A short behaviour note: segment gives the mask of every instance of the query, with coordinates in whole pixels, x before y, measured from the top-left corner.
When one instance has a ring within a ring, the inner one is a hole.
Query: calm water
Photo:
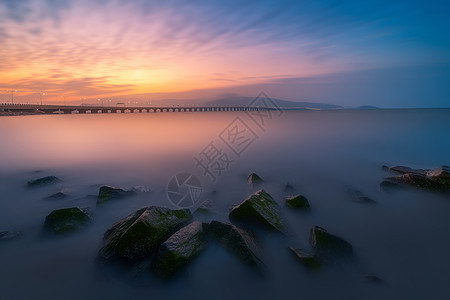
[[[246,113],[181,113],[0,117],[0,230],[21,231],[24,235],[19,239],[0,243],[0,299],[120,298],[143,297],[170,297],[204,299],[287,298],[332,299],[449,299],[450,254],[450,199],[442,195],[408,190],[385,194],[378,190],[378,185],[387,174],[381,170],[381,165],[401,164],[419,168],[431,168],[444,164],[450,165],[450,110],[378,110],[374,111],[309,111],[289,112],[254,122]],[[229,207],[242,201],[253,191],[246,183],[246,176],[254,171],[266,180],[264,187],[279,203],[283,205],[283,188],[287,181],[309,199],[312,207],[311,213],[293,212],[283,207],[283,213],[289,225],[287,236],[259,233],[267,267],[263,276],[256,274],[220,248],[212,246],[171,283],[160,283],[149,274],[134,277],[127,273],[100,267],[94,262],[104,231],[114,222],[140,207],[147,205],[161,205],[174,208],[167,198],[166,187],[171,177],[181,171],[191,172],[201,180],[203,189],[201,200],[210,199],[214,204],[215,213],[196,216],[202,220],[216,219],[226,221]],[[346,239],[354,246],[355,258],[352,262],[327,266],[319,272],[312,273],[304,269],[285,248],[290,245],[308,250],[309,227],[319,225]],[[90,206],[94,214],[94,223],[85,230],[67,237],[51,237],[42,232],[44,219],[52,210],[71,206]],[[153,191],[96,208],[94,196],[103,183],[128,188],[135,186],[150,187]],[[195,165],[194,158],[207,159],[201,153],[211,149],[211,144],[229,159],[228,169],[217,175],[215,183]],[[65,181],[57,185],[36,189],[27,189],[26,181],[48,175],[56,175]],[[354,203],[344,191],[346,185],[351,185],[378,202],[374,206]],[[377,275],[389,284],[380,286],[364,282],[362,275]],[[60,200],[46,200],[42,198],[62,190],[69,194],[68,198]],[[232,143],[233,132],[236,128],[247,132]]]

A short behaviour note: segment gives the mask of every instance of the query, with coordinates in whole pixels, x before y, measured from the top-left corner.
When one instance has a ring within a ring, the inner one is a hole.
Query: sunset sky
[[[12,89],[18,102],[36,102],[44,92],[46,103],[67,101],[76,103],[118,97],[147,101],[163,99],[212,99],[228,93],[253,96],[262,90],[273,97],[296,101],[323,102],[348,106],[369,104],[385,107],[450,107],[450,5],[448,1],[290,1],[284,0],[228,1],[72,0],[0,0],[0,102],[10,101]]]

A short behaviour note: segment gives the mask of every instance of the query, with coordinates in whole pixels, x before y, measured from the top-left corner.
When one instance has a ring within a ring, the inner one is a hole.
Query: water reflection
[[[70,291],[74,297],[142,297],[150,292],[155,296],[214,298],[277,297],[301,296],[327,299],[332,298],[426,298],[430,289],[438,299],[450,295],[446,279],[449,275],[450,262],[434,258],[445,257],[450,250],[450,242],[441,238],[450,234],[447,224],[450,203],[444,196],[417,191],[403,191],[391,194],[380,193],[377,187],[384,174],[380,164],[403,164],[419,168],[427,168],[450,163],[450,110],[379,111],[288,112],[271,124],[264,133],[258,132],[258,139],[213,183],[192,160],[232,122],[239,113],[185,113],[130,115],[73,115],[14,117],[0,118],[0,134],[2,141],[0,152],[0,230],[22,231],[23,237],[13,242],[0,245],[2,294],[8,298],[27,298],[32,294],[38,298],[47,298]],[[197,218],[207,221],[214,219],[226,221],[229,207],[240,202],[254,191],[245,181],[249,173],[256,172],[266,181],[264,188],[282,205],[284,195],[283,190],[287,181],[310,200],[312,212],[299,214],[282,207],[289,226],[287,237],[261,233],[268,272],[263,278],[258,277],[220,249],[210,248],[178,280],[168,285],[158,285],[149,277],[137,286],[115,272],[98,272],[94,260],[104,232],[114,222],[145,204],[172,207],[165,193],[169,178],[181,171],[193,172],[201,179],[204,190],[203,198],[214,199],[215,213]],[[309,274],[288,254],[287,245],[307,248],[309,227],[319,225],[344,237],[354,245],[357,256],[353,264],[329,268],[318,274]],[[42,235],[42,226],[46,215],[54,209],[71,206],[89,206],[94,212],[94,223],[85,231],[65,238],[49,238]],[[99,208],[95,204],[99,186],[104,184],[130,188],[137,185],[150,186],[152,191],[125,201],[118,201]],[[26,181],[48,175],[55,175],[63,179],[62,183],[38,189],[27,189]],[[354,203],[345,192],[346,185],[352,185],[378,202],[370,206]],[[374,287],[360,279],[365,273],[380,276],[389,283],[390,289]],[[63,199],[43,200],[62,189],[70,196]]]

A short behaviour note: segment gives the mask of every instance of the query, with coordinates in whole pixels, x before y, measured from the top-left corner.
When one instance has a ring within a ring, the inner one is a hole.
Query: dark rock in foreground
[[[292,208],[306,210],[310,209],[310,205],[306,197],[301,195],[297,195],[295,196],[291,196],[286,198],[286,205],[287,205]]]
[[[341,238],[329,233],[325,229],[318,226],[314,226],[310,231],[310,236],[309,240],[311,245],[319,257],[328,259],[338,257],[351,256],[353,251],[350,243]]]
[[[281,210],[279,206],[268,193],[263,190],[260,190],[245,200],[239,205],[232,208],[229,215],[230,219],[243,222],[254,222],[267,228],[277,230],[281,232],[285,229],[285,225],[281,216]]]
[[[208,224],[204,224],[207,234],[214,240],[225,247],[230,252],[236,256],[245,263],[257,268],[264,266],[260,247],[253,233],[250,231],[237,227],[233,225],[217,221],[213,221]]]
[[[100,204],[106,202],[110,200],[119,199],[127,197],[136,195],[136,191],[127,191],[119,188],[115,188],[110,186],[101,186],[99,190],[98,199],[97,204]]]
[[[19,232],[1,231],[0,234],[0,241],[2,241],[11,240],[19,237],[23,235],[21,234],[23,233]]]
[[[289,249],[294,255],[305,267],[313,269],[316,269],[320,267],[320,263],[317,257],[314,255],[308,253],[299,248],[289,247]]]
[[[153,206],[142,208],[133,213],[116,223],[104,233],[104,243],[98,254],[98,260],[104,262],[116,258],[122,258],[130,260],[139,260],[147,257],[155,253],[159,245],[181,228],[191,221],[192,215],[190,211],[186,209],[182,210],[174,210]]]
[[[29,181],[28,184],[29,187],[40,187],[55,184],[61,182],[62,182],[62,180],[55,176],[47,176],[35,180]]]
[[[258,175],[256,173],[252,173],[248,176],[247,180],[248,184],[249,184],[254,187],[258,185],[263,182],[264,182],[262,178]]]
[[[71,207],[73,208],[67,208],[55,210],[48,215],[45,220],[45,224],[49,227],[56,233],[60,234],[75,231],[85,226],[92,221],[91,219],[87,208]]]
[[[164,278],[171,277],[192,261],[194,259],[204,250],[206,246],[202,223],[198,221],[196,221],[184,227],[175,233],[160,246],[156,258],[155,267],[158,274]]]

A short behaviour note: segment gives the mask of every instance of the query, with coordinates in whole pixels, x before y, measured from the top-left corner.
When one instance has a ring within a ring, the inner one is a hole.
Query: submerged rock
[[[2,241],[11,240],[19,237],[23,235],[22,234],[21,232],[1,231],[0,232],[0,241]]]
[[[62,180],[55,176],[47,176],[45,177],[39,178],[28,182],[28,186],[31,187],[40,187],[55,184],[61,182],[62,182]]]
[[[332,234],[328,233],[328,231],[318,226],[314,226],[310,231],[310,236],[309,240],[311,245],[319,257],[330,258],[347,256],[351,256],[353,251],[352,249],[352,245],[343,239]]]
[[[255,173],[251,173],[248,177],[247,180],[248,184],[249,184],[254,187],[258,185],[263,182],[263,180],[260,176]]]
[[[158,274],[164,278],[173,276],[175,274],[197,257],[206,247],[202,223],[198,221],[196,221],[182,228],[169,237],[159,248],[156,258],[155,267]]]
[[[112,227],[105,232],[103,245],[98,253],[98,260],[104,262],[116,258],[122,258],[130,260],[137,260],[145,258],[156,252],[158,246],[178,230],[191,221],[192,215],[190,211],[186,209],[182,210],[174,210],[153,206],[148,207],[144,207],[129,215],[123,219],[112,225]]]
[[[398,184],[387,180],[383,180],[380,184],[379,189],[380,191],[385,192],[389,192],[393,190],[396,190],[402,187]]]
[[[365,282],[372,284],[381,285],[385,285],[387,284],[386,281],[379,277],[374,275],[365,275],[362,277]]]
[[[212,202],[208,199],[206,199],[196,210],[195,212],[203,213],[207,213],[212,212],[213,208],[213,206]]]
[[[207,234],[214,240],[225,247],[226,249],[245,263],[258,268],[264,266],[260,247],[253,233],[252,232],[235,226],[230,224],[217,221],[213,221],[208,224],[204,224]]]
[[[140,193],[148,193],[152,192],[152,189],[150,187],[141,185],[137,185],[139,186],[134,186],[132,187],[132,191],[133,191],[139,194]]]
[[[249,222],[254,222],[267,228],[277,230],[281,232],[285,229],[285,225],[281,216],[281,210],[279,206],[270,195],[263,190],[260,190],[255,193],[238,205],[232,208],[229,215],[230,219],[238,221]]]
[[[285,185],[284,190],[284,192],[290,192],[294,190],[295,189],[288,181]]]
[[[68,197],[68,194],[67,194],[63,192],[58,192],[54,194],[46,197],[45,196],[44,200],[54,200],[63,199]]]
[[[45,220],[45,224],[49,227],[56,233],[60,234],[75,231],[85,226],[92,221],[89,215],[88,208],[73,207],[71,208],[67,208],[55,210],[48,215]]]
[[[306,210],[310,209],[310,205],[306,197],[301,195],[295,195],[297,196],[292,196],[286,197],[286,205],[292,208]]]
[[[422,169],[414,169],[409,167],[403,166],[392,166],[394,167],[389,167],[388,170],[394,172],[402,174],[406,174],[410,173],[422,175],[426,175],[427,171],[429,171],[430,170]]]
[[[301,249],[292,247],[288,247],[289,249],[294,255],[305,267],[309,268],[316,269],[320,267],[320,263],[318,258],[314,255],[310,254],[306,252]]]
[[[372,204],[377,202],[371,198],[366,196],[360,191],[356,189],[351,186],[346,186],[345,191],[352,199],[354,202],[361,203],[365,203]]]
[[[100,186],[98,197],[97,204],[99,204],[115,199],[119,199],[127,197],[136,195],[136,191],[127,191],[122,189],[109,186],[102,186],[101,188]]]

